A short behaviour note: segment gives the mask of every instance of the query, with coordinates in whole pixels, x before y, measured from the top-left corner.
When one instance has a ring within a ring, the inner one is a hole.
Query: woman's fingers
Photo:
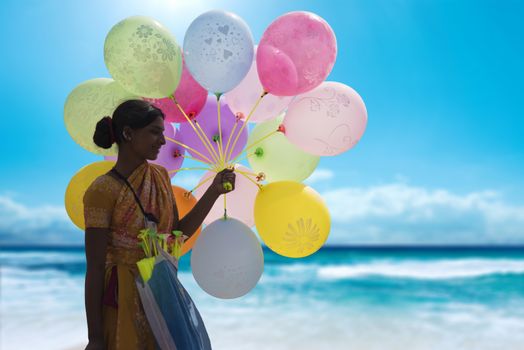
[[[225,180],[231,182],[233,186],[234,185],[236,177],[235,174],[227,174],[229,175],[225,175],[224,178]]]
[[[229,174],[225,174],[224,177],[224,178],[229,179],[234,181],[236,177],[237,176],[233,173]]]
[[[217,174],[229,174],[234,173],[234,168],[226,168],[222,170]]]
[[[236,177],[234,173],[229,173],[224,175],[223,174],[222,182],[223,184],[227,183],[231,184],[230,185],[228,188],[224,187],[227,193],[235,189],[235,179]]]

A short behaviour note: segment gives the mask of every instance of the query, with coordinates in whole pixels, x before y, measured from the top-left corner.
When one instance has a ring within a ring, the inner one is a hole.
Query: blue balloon
[[[214,93],[224,93],[232,89],[239,84],[248,72],[252,63],[254,54],[254,44],[251,32],[247,24],[238,16],[229,12],[214,10],[202,14],[191,23],[185,35],[183,48],[185,64],[196,81],[205,88]]]

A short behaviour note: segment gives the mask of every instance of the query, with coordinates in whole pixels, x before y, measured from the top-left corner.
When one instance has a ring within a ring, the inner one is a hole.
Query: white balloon
[[[223,299],[231,299],[240,297],[246,294],[256,286],[264,270],[264,257],[260,243],[256,236],[250,228],[240,221],[232,218],[215,220],[203,230],[193,248],[191,256],[191,264],[193,276],[201,288],[210,295]]]
[[[239,84],[250,69],[254,54],[252,34],[246,22],[233,13],[219,10],[213,10],[204,13],[197,17],[190,25],[186,32],[184,40],[184,59],[188,69],[193,77],[201,86],[214,93],[223,93],[229,91]]]

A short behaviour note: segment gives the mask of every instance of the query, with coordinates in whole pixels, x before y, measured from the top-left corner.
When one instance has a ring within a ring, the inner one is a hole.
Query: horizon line
[[[510,244],[490,244],[483,243],[479,244],[335,244],[325,245],[320,248],[319,251],[323,249],[486,249],[488,248],[493,249],[497,248],[524,249],[524,243]],[[28,250],[35,249],[84,249],[85,245],[70,244],[72,245],[44,244],[35,245],[21,244],[0,244],[0,249],[24,249]],[[262,245],[262,249],[272,251],[266,245]]]

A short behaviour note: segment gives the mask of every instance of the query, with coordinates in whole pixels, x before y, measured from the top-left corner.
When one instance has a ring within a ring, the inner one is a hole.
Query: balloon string
[[[247,172],[236,169],[235,172],[236,172],[247,175],[255,176],[255,177],[259,175],[254,173],[248,172]]]
[[[230,134],[228,138],[228,143],[227,141],[226,147],[224,151],[224,155],[228,154],[229,148],[230,143],[233,135],[237,127],[239,119],[237,119]],[[224,160],[226,161],[224,162],[229,163],[228,160],[230,158],[228,158]]]
[[[239,171],[239,173],[254,184],[260,189],[262,188],[262,185],[258,183],[250,177],[245,174],[244,173]],[[236,171],[238,171],[237,169]]]
[[[203,136],[204,139],[207,143],[212,151],[213,157],[216,163],[217,167],[219,166],[218,162],[219,158],[219,156],[217,152],[209,139],[203,130],[200,125],[196,120],[195,123],[195,124]]]
[[[192,160],[198,162],[208,165],[213,165],[213,168],[216,169],[216,164],[211,163],[211,164],[200,159],[196,158],[186,155],[178,155],[181,157]]]
[[[169,96],[173,101],[182,115],[186,118],[186,120],[191,126],[200,140],[215,162],[216,162],[218,158],[213,156],[217,156],[216,152],[211,152],[212,149],[214,151],[213,147],[209,148],[208,148],[207,144],[203,141],[208,141],[210,146],[212,144],[211,143],[204,132],[200,126],[196,121],[191,120],[182,107],[178,102],[173,94]],[[195,127],[195,125],[197,126],[200,132],[200,134]]]
[[[195,119],[194,124],[200,132],[204,140],[205,140],[209,147],[208,151],[208,153],[210,148],[211,152],[214,156],[213,158],[217,164],[219,159],[219,155],[216,150],[214,146],[209,138],[203,130],[199,123]],[[218,168],[218,163],[217,165]]]
[[[248,123],[249,120],[258,106],[262,100],[268,93],[267,91],[263,91],[263,92],[258,99],[248,115],[245,121],[240,130],[236,136],[228,156],[227,158],[231,158],[232,152],[235,147],[242,132]]]
[[[204,167],[188,167],[186,168],[181,168],[173,170],[168,171],[169,174],[181,171],[192,170],[203,170],[214,171],[213,169]]]
[[[203,160],[193,157],[183,154],[182,154],[177,157],[182,157],[187,159],[194,160],[196,162],[198,162],[211,165],[211,164],[208,163],[203,161]]]
[[[194,191],[207,182],[211,179],[215,177],[214,176],[210,176],[200,183],[195,187],[191,190],[190,189],[189,193],[195,192]]]
[[[203,158],[208,161],[208,164],[212,164],[216,163],[212,161],[201,153],[193,148],[182,143],[167,136],[164,136],[166,140],[170,141],[185,148],[194,152]]]
[[[240,157],[243,153],[247,152],[250,148],[254,147],[255,145],[261,142],[275,134],[279,132],[279,130],[275,130],[253,143],[249,145],[236,157],[230,162],[232,162],[234,163],[238,157]]]
[[[179,110],[184,116],[191,125],[193,128],[196,134],[199,138],[210,155],[213,159],[216,164],[218,161],[218,155],[215,150],[209,139],[196,120],[194,122],[189,118],[180,105],[173,97],[173,100]],[[195,125],[198,130],[198,132],[195,128]]]
[[[219,137],[218,146],[220,157],[220,164],[223,168],[225,164],[225,158],[223,150],[222,136],[221,119],[221,115],[220,100],[221,94],[216,93],[217,103],[217,113],[218,119]]]
[[[227,218],[227,208],[226,195],[228,194],[224,193],[224,220],[228,219]]]
[[[218,156],[214,151],[213,147],[210,149],[200,134],[195,126],[195,124],[199,124],[195,122],[194,122],[189,118],[175,98],[173,94],[169,96],[171,98],[181,113],[183,114],[187,121],[191,126],[202,143],[208,152],[214,160],[214,162],[209,161],[212,163],[217,162],[218,158]],[[208,137],[204,135],[205,139]],[[201,129],[200,130],[203,132]]]
[[[234,161],[237,163],[240,163],[248,158],[256,155],[256,153],[251,153],[253,154],[245,154],[247,155],[239,160]]]

